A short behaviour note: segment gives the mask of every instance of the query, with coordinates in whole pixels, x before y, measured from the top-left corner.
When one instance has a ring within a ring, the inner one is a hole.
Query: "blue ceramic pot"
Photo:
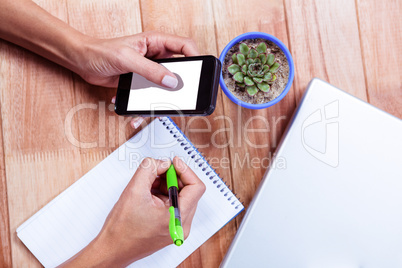
[[[269,107],[279,102],[289,91],[293,81],[294,77],[294,65],[292,57],[289,51],[285,45],[281,41],[275,37],[269,34],[261,32],[249,32],[238,36],[228,43],[221,53],[219,58],[222,64],[223,64],[227,53],[233,46],[241,41],[248,39],[252,39],[261,38],[266,40],[271,41],[277,45],[284,53],[287,59],[289,67],[289,78],[285,88],[279,96],[272,100],[268,102],[261,104],[253,104],[247,103],[237,98],[227,87],[223,79],[222,73],[221,71],[220,78],[220,85],[222,89],[228,98],[235,103],[243,107],[250,109],[261,109]]]

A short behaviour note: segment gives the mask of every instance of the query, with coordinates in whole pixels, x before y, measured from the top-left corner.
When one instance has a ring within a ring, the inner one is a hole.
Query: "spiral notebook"
[[[190,234],[182,246],[178,247],[172,244],[149,256],[130,265],[130,267],[174,267],[178,265],[215,233],[245,208],[218,175],[170,118],[165,117],[160,119],[156,119],[131,139],[121,146],[85,175],[25,222],[17,230],[17,235],[37,259],[46,267],[54,267],[62,263],[77,253],[96,237],[101,229],[106,218],[144,157],[162,158],[180,156],[204,183],[206,187],[206,191],[200,200],[193,221]]]

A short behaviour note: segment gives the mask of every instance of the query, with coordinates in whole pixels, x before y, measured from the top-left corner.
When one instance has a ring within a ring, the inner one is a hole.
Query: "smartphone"
[[[221,68],[221,64],[219,60],[213,56],[207,55],[208,56],[183,57],[153,60],[168,69],[175,74],[179,82],[177,87],[173,89],[163,87],[153,83],[141,76],[135,73],[128,73],[120,76],[116,97],[115,108],[115,112],[120,115],[153,116],[203,116],[212,114],[215,108],[219,83],[219,79]]]

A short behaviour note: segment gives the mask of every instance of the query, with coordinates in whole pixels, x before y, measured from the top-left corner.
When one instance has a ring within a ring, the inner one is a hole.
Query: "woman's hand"
[[[187,56],[194,56],[199,54],[196,45],[191,39],[163,33],[153,32],[146,32],[123,37],[108,39],[99,39],[88,36],[78,31],[59,19],[55,17],[30,0],[0,0],[0,38],[16,44],[25,48],[67,68],[80,75],[83,79],[92,84],[108,87],[117,87],[119,75],[130,72],[134,72],[159,85],[172,88],[177,87],[177,79],[172,73],[162,66],[147,58],[168,58],[175,54],[179,54]],[[141,124],[143,118],[138,118],[131,121],[131,125],[136,128]]]
[[[190,56],[194,56],[199,55],[195,42],[191,39],[158,32],[144,32],[134,35],[110,39],[103,39],[87,38],[83,41],[84,46],[81,52],[82,53],[77,61],[77,73],[88,82],[92,84],[108,87],[117,87],[119,75],[130,72],[134,72],[144,77],[148,80],[152,82],[165,87],[174,88],[177,86],[177,78],[171,72],[161,65],[147,59],[168,58],[175,54]]]
[[[173,243],[169,233],[169,202],[167,194],[165,174],[170,165],[170,161],[164,161],[146,158],[140,165],[136,172],[110,213],[100,233],[89,245],[62,266],[92,267],[97,266],[112,267],[124,267],[133,262],[149,255],[164,247]],[[179,203],[185,240],[190,232],[192,220],[194,216],[198,202],[205,190],[205,185],[183,161],[176,157],[173,161],[179,180]]]
[[[159,85],[170,88],[175,88],[178,83],[177,77],[163,66],[147,59],[168,58],[176,54],[187,56],[195,56],[199,54],[196,44],[192,39],[177,36],[158,32],[145,32],[139,34],[111,39],[97,39],[89,38],[83,42],[85,44],[78,62],[76,71],[83,79],[92,84],[108,87],[117,87],[120,74],[131,72],[136,73],[144,77],[148,80]],[[134,117],[130,123],[133,128],[138,128],[143,121],[143,117]],[[111,103],[116,101],[114,96]]]

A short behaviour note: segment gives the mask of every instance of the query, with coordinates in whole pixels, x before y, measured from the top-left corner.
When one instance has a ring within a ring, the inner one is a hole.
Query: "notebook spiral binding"
[[[181,131],[178,127],[173,120],[168,117],[163,117],[159,119],[166,128],[173,136],[177,141],[190,156],[194,161],[202,170],[208,176],[210,181],[215,184],[217,189],[226,197],[229,202],[232,201],[231,203],[237,210],[242,204],[239,202],[235,202],[238,200],[232,192],[229,186],[219,178],[219,176],[213,168],[209,164],[195,146],[192,145],[187,138]],[[231,200],[234,199],[234,201]]]

